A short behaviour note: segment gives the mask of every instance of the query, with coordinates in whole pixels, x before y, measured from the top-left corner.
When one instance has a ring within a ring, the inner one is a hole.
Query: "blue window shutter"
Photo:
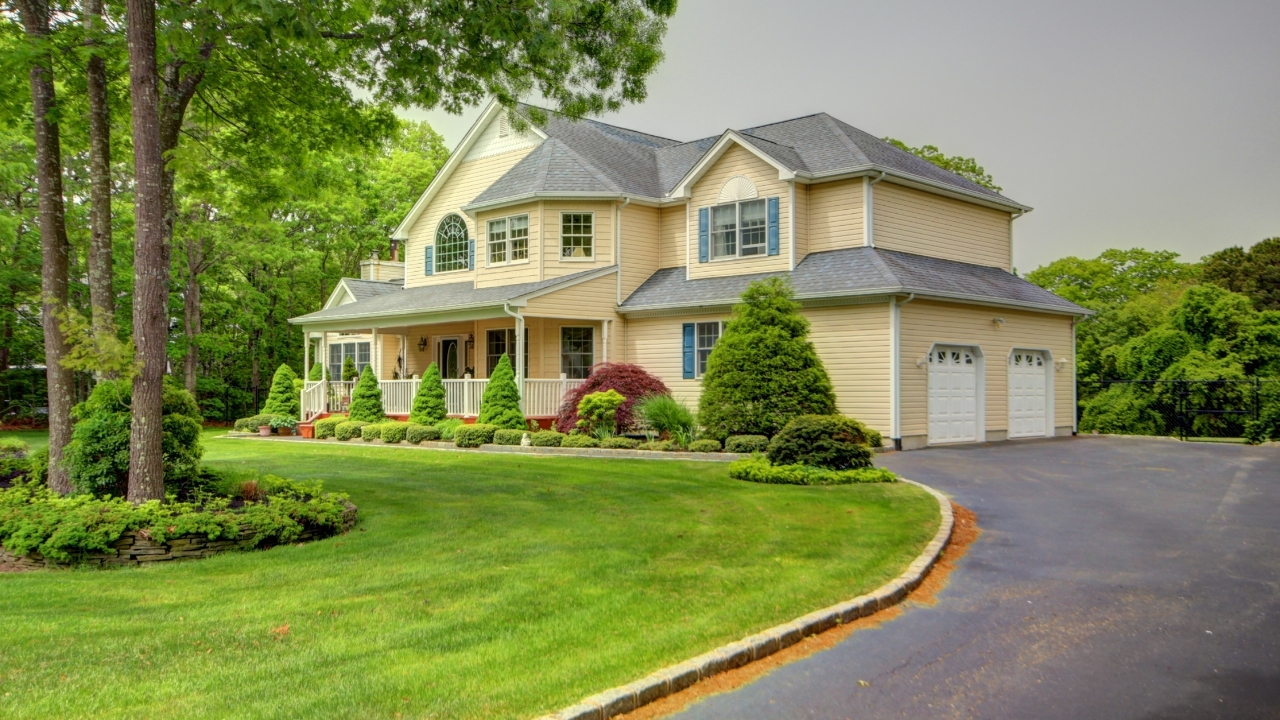
[[[695,324],[691,323],[683,323],[683,379],[693,379],[695,376]]]
[[[779,255],[780,251],[779,232],[779,197],[769,197],[767,200],[767,254],[771,256]]]
[[[427,246],[424,250],[424,274],[428,276],[433,275],[433,246]]]
[[[699,263],[709,262],[709,208],[699,208]],[[692,377],[691,374],[686,377]]]
[[[468,269],[475,269],[475,240],[470,238],[469,243]]]

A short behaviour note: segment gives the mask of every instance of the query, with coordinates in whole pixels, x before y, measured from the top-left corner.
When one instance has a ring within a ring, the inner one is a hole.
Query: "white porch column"
[[[303,329],[304,343],[304,360],[302,376],[305,384],[309,380],[310,360],[310,332],[304,325]]]
[[[602,364],[608,362],[609,330],[611,320],[602,320],[602,348],[601,352]]]
[[[381,380],[380,369],[380,344],[377,329],[371,327],[371,345],[370,362],[372,366],[375,380]]]
[[[515,333],[516,339],[515,356],[515,364],[518,390],[521,398],[523,399],[525,387],[524,382],[527,370],[524,366],[525,342],[525,321],[522,315],[517,315],[515,319]]]

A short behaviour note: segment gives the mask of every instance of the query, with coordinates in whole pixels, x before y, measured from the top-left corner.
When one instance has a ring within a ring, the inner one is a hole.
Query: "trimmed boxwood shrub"
[[[516,385],[514,370],[508,356],[503,354],[488,381],[484,391],[480,413],[477,419],[477,424],[488,424],[500,428],[526,430],[527,422],[521,409],[519,391]]]
[[[236,420],[233,426],[234,430],[242,432],[256,432],[260,426],[270,425],[272,420],[279,416],[267,413],[263,413],[249,417]]]
[[[599,440],[589,435],[576,433],[564,436],[561,443],[561,447],[574,448],[598,448],[601,444]]]
[[[764,452],[767,448],[770,440],[766,437],[761,435],[737,435],[728,437],[725,442],[725,451],[733,453],[748,454],[758,452]]]
[[[501,428],[495,432],[493,442],[498,445],[504,445],[517,446],[521,444],[524,434],[528,431],[505,428]]]
[[[610,449],[636,449],[640,443],[636,439],[619,436],[615,436],[604,439],[600,443],[600,447]]]
[[[338,425],[349,420],[345,414],[335,414],[320,420],[313,422],[314,432],[315,439],[323,439],[335,436],[335,430]]]
[[[636,449],[648,451],[665,452],[673,451],[675,448],[674,444],[669,441],[656,440],[639,444]]]
[[[567,433],[577,428],[579,403],[588,394],[614,389],[627,399],[616,409],[615,419],[618,430],[624,432],[633,429],[634,424],[632,408],[637,401],[646,396],[669,394],[669,390],[661,380],[638,365],[621,363],[602,363],[594,368],[590,376],[579,386],[566,394],[555,424],[560,432]]]
[[[533,433],[530,438],[534,447],[560,447],[566,435],[553,430],[546,430]]]
[[[720,442],[714,439],[707,438],[694,441],[689,445],[688,450],[695,453],[707,453],[720,452],[722,448]]]
[[[366,366],[359,379],[353,391],[348,413],[351,419],[368,423],[380,422],[385,420],[382,402],[381,390],[370,366]]]
[[[381,431],[380,435],[383,442],[393,444],[399,443],[405,439],[409,425],[407,422],[397,421],[389,421],[381,424]]]
[[[447,415],[446,394],[437,364],[432,362],[425,371],[414,399],[409,419],[410,423],[422,425],[432,425],[445,419]]]
[[[362,428],[370,423],[354,420],[347,420],[338,424],[335,428],[335,436],[338,441],[347,441],[361,434]]]
[[[792,420],[772,439],[766,453],[770,462],[777,466],[799,464],[834,470],[846,470],[871,466],[872,455],[863,427],[860,423],[838,415],[802,415]]]
[[[477,448],[484,444],[492,443],[498,427],[488,424],[477,423],[469,425],[464,425],[456,429],[454,436],[454,442],[457,447],[468,448]]]
[[[417,444],[426,441],[436,441],[440,440],[440,430],[434,426],[409,423],[406,429],[405,439],[412,444]]]
[[[765,459],[757,457],[735,461],[730,464],[729,474],[731,478],[744,481],[768,484],[813,485],[833,485],[867,483],[896,482],[898,476],[883,468],[867,467],[842,470],[833,470],[798,464],[786,465],[772,465]]]
[[[366,442],[370,442],[381,438],[381,432],[383,427],[383,423],[373,423],[360,428],[360,437]]]

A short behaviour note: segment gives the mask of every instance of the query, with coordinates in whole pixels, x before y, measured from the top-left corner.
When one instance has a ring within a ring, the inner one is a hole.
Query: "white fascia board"
[[[491,100],[488,105],[467,132],[424,192],[392,234],[391,238],[397,240],[407,240],[410,229],[451,175],[461,163],[483,131],[503,108],[496,100]],[[542,141],[547,139],[547,135],[530,123],[529,127]]]
[[[527,193],[493,202],[465,206],[462,210],[473,217],[476,213],[494,210],[538,200],[556,199],[563,200],[616,200],[620,201],[628,199],[634,204],[656,207],[664,204],[662,199],[611,192],[598,192],[584,191],[580,192],[562,191],[560,192],[539,192]]]
[[[731,144],[738,144],[779,171],[778,179],[783,181],[792,180],[798,176],[795,172],[749,142],[734,130],[726,130],[717,141],[699,160],[673,188],[668,197],[675,198],[685,198],[690,196],[691,187],[726,152]]]
[[[298,325],[311,332],[366,331],[390,327],[402,327],[471,321],[507,317],[503,309],[503,303],[495,303],[462,308],[452,308],[438,312],[426,312],[416,311],[399,314],[383,314],[349,318],[326,318],[306,321],[305,317],[289,320],[290,324]]]
[[[805,184],[815,184],[865,176],[878,176],[883,173],[886,181],[931,193],[945,196],[1020,215],[1030,212],[1033,208],[1005,198],[996,198],[977,192],[969,191],[930,179],[875,165],[867,165],[826,173],[796,173],[796,181]]]

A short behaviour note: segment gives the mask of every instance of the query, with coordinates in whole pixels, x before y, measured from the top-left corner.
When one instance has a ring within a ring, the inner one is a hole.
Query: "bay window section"
[[[510,261],[515,262],[528,260],[529,217],[526,215],[509,218],[509,225]]]
[[[498,266],[528,260],[529,219],[527,215],[523,215],[487,221],[488,266]]]

